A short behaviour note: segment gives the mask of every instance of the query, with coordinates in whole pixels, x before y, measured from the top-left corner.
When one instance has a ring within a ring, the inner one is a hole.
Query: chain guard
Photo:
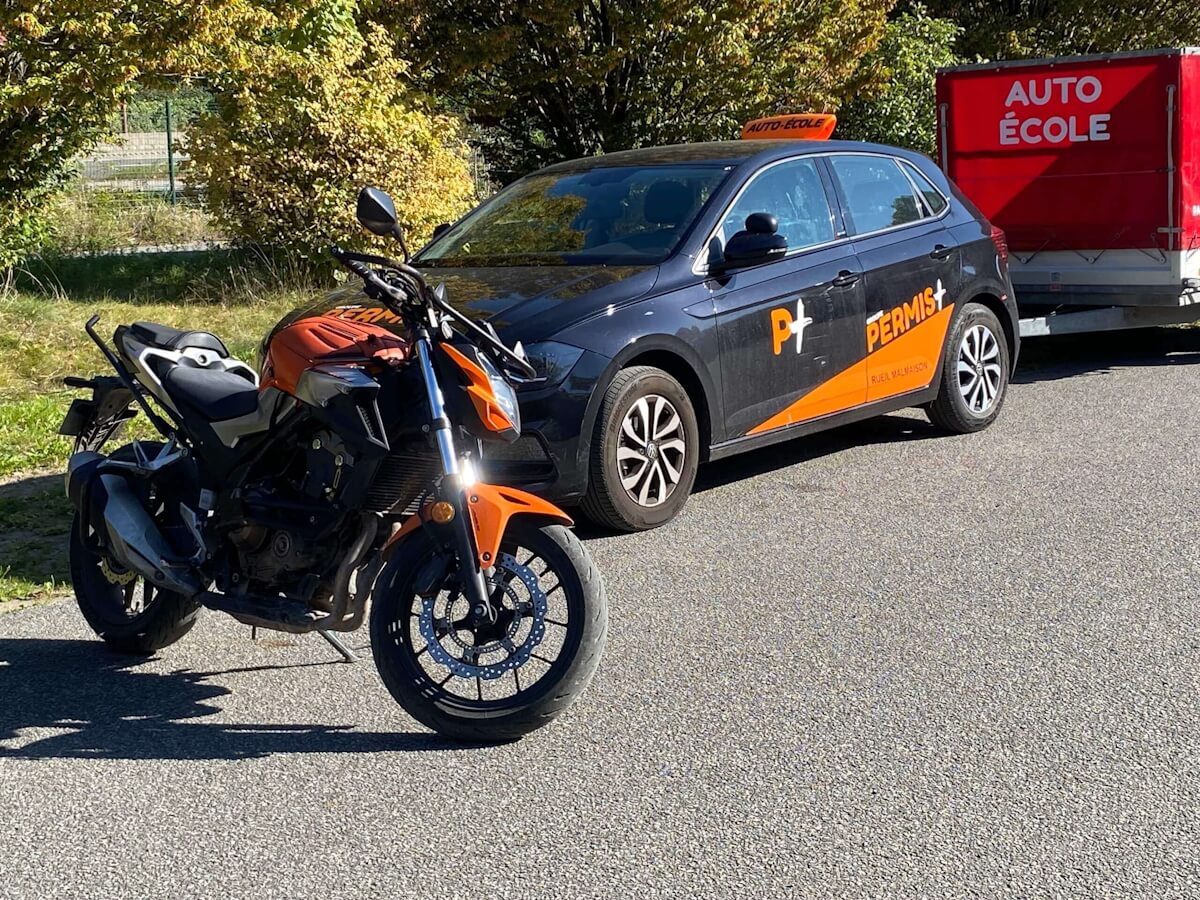
[[[477,655],[485,655],[503,647],[509,654],[501,661],[489,664],[472,663],[454,655],[442,644],[434,629],[434,607],[437,597],[421,597],[422,606],[419,618],[419,629],[433,660],[459,677],[473,679],[494,680],[526,663],[545,635],[545,622],[548,606],[546,594],[542,591],[538,578],[529,567],[521,565],[511,554],[500,553],[493,570],[495,574],[485,579],[491,589],[501,587],[516,603],[510,586],[503,584],[502,577],[505,573],[513,575],[524,584],[530,595],[530,601],[522,606],[532,606],[532,610],[522,609],[515,616],[504,638],[481,646],[485,649]],[[519,646],[513,644],[512,639],[526,618],[532,618],[530,632]],[[473,648],[452,632],[448,636],[465,651]]]

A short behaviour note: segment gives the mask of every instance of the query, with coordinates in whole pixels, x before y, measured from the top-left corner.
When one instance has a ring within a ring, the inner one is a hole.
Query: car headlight
[[[533,344],[525,348],[526,357],[539,375],[535,378],[517,380],[518,388],[531,389],[555,386],[563,382],[585,351],[580,348],[553,341],[546,341]]]

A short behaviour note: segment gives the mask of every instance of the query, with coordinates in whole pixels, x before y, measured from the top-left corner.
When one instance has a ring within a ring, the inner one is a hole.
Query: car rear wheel
[[[693,485],[699,461],[699,436],[696,415],[689,397],[678,381],[663,370],[648,366],[633,366],[618,373],[604,395],[592,443],[588,490],[581,506],[586,516],[597,524],[623,531],[644,531],[663,524],[675,516],[685,504]]]
[[[929,418],[935,425],[954,433],[964,434],[981,430],[991,424],[998,416],[1006,395],[1011,367],[1010,352],[1004,332],[996,315],[984,305],[968,302],[954,321],[942,369],[939,395],[926,407]]]

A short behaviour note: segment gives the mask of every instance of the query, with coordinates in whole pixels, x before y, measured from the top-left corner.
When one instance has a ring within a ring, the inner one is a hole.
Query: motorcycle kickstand
[[[331,646],[341,655],[346,663],[354,663],[358,661],[359,657],[334,634],[325,630],[318,630],[317,633]]]

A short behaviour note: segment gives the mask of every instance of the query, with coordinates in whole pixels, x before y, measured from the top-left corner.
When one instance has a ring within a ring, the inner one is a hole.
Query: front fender
[[[527,492],[512,487],[477,483],[469,488],[466,494],[479,565],[483,568],[493,566],[509,521],[515,515],[531,515],[564,525],[573,525],[573,520],[557,506]],[[429,510],[432,504],[426,504],[421,510],[409,517],[384,545],[380,553],[385,560],[391,557],[399,543],[429,521]]]

